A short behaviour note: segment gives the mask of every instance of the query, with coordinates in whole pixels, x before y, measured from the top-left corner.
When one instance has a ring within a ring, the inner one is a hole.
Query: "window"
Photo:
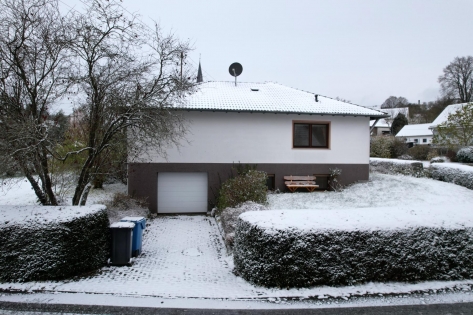
[[[414,139],[414,143],[418,143],[418,139]]]
[[[303,123],[295,122],[293,125],[293,148],[329,148],[329,123]]]
[[[427,143],[427,139],[423,139],[423,143]]]

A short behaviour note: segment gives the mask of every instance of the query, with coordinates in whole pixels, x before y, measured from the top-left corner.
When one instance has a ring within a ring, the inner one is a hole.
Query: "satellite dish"
[[[229,68],[229,71],[232,76],[236,77],[240,75],[242,73],[243,69],[242,65],[240,63],[234,62],[236,63],[232,63]]]
[[[236,62],[230,65],[229,70],[230,75],[234,76],[235,78],[235,87],[237,84],[237,76],[238,76],[242,73],[243,69],[242,65],[240,63]]]

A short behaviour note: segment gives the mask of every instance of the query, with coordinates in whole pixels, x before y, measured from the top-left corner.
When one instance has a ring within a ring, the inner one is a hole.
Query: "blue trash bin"
[[[133,230],[132,251],[132,257],[136,257],[141,254],[142,250],[142,238],[143,230],[145,229],[146,225],[146,219],[143,217],[125,217],[120,220],[122,222],[130,222],[135,223],[134,229]]]

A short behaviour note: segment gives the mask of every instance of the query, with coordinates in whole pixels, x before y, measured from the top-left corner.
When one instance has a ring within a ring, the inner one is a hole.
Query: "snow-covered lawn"
[[[0,283],[0,289],[9,290],[23,290],[31,292],[69,292],[100,293],[124,296],[155,296],[163,298],[264,299],[271,301],[284,297],[319,297],[322,302],[329,296],[352,300],[353,295],[402,294],[424,291],[430,293],[457,286],[471,292],[473,280],[449,282],[425,282],[414,284],[392,283],[369,283],[355,286],[339,287],[318,287],[303,289],[268,289],[251,285],[232,273],[232,258],[226,256],[225,248],[213,218],[198,216],[161,217],[151,221],[144,235],[143,253],[132,267],[104,267],[98,274],[81,279],[70,281],[21,283]],[[443,208],[453,216],[458,209],[465,210],[472,209],[473,199],[473,191],[463,187],[430,179],[372,173],[370,182],[353,185],[340,193],[326,192],[283,194],[270,194],[268,209],[309,209],[313,211],[320,209],[334,209],[392,207],[392,211],[399,209],[427,212],[433,205],[437,209]],[[35,198],[27,185],[20,185],[18,189],[14,189],[0,196],[0,204],[16,204],[35,203]],[[90,200],[99,200],[111,195],[117,191],[124,191],[127,187],[116,185],[105,186],[103,191],[91,190]],[[421,303],[419,298],[412,303]],[[0,300],[8,298],[4,296]]]
[[[454,184],[442,182],[427,178],[417,178],[409,176],[396,175],[388,175],[376,173],[370,173],[370,182],[357,184],[347,188],[341,192],[326,192],[283,194],[273,194],[269,195],[269,209],[328,209],[390,207],[398,207],[404,209],[412,208],[415,209],[429,209],[430,206],[445,206],[445,211],[448,212],[458,207],[466,207],[466,209],[472,209],[473,201],[473,191],[463,187]]]
[[[28,181],[22,177],[5,183],[4,186],[0,185],[0,205],[38,205],[37,198]],[[127,189],[126,185],[119,183],[115,183],[111,184],[104,184],[104,189],[91,189],[87,200],[87,204],[100,204],[107,200],[110,200],[115,193],[126,193]],[[64,203],[66,205],[72,205],[72,196],[69,196]]]

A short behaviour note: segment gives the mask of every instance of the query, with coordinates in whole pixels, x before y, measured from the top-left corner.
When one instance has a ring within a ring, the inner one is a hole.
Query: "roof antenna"
[[[199,63],[198,70],[197,79],[197,83],[203,82],[203,78],[201,66],[201,58],[199,54]]]
[[[239,63],[235,62],[230,65],[229,70],[230,75],[234,76],[235,78],[235,86],[237,86],[237,76],[238,76],[242,73],[243,69],[242,65]]]
[[[315,102],[318,102],[318,94],[315,94]]]

